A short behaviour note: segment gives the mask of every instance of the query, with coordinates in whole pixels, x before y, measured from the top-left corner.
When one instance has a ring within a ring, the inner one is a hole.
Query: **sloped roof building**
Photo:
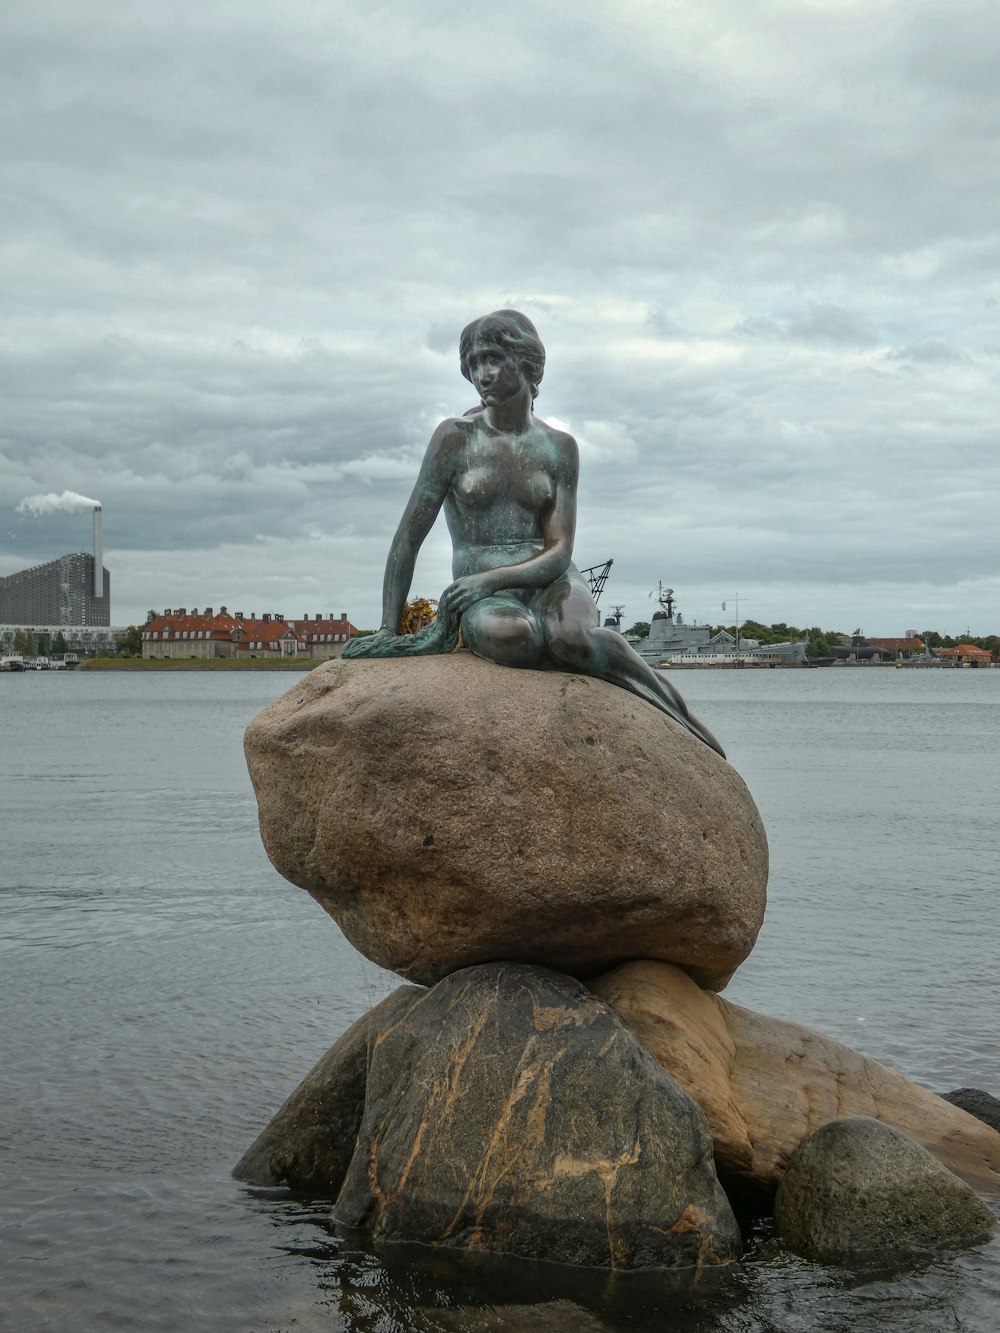
[[[324,659],[339,655],[344,645],[357,631],[343,611],[338,615],[317,613],[290,621],[281,613],[231,613],[224,605],[217,612],[211,607],[189,611],[185,608],[167,609],[148,623],[142,631],[142,654],[144,658],[170,658],[175,659],[236,657]]]

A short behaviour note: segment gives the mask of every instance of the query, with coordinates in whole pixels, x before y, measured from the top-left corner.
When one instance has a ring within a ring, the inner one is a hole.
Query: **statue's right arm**
[[[382,628],[393,634],[399,634],[401,616],[411,584],[417,555],[441,508],[449,487],[453,471],[456,439],[455,423],[448,419],[437,428],[427,448],[416,483],[390,547],[384,576]]]

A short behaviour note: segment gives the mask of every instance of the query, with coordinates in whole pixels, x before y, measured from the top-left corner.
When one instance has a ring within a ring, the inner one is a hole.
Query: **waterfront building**
[[[17,632],[27,632],[32,634],[40,655],[51,651],[57,636],[61,634],[70,653],[91,655],[115,650],[127,627],[106,625],[100,626],[58,623],[42,623],[35,621],[17,623],[0,623],[0,647],[5,652],[11,651]]]
[[[939,648],[933,650],[935,658],[955,666],[990,666],[993,659],[989,650],[981,648],[976,645],[967,643],[955,645],[951,648]]]
[[[19,626],[35,624],[42,626],[59,626],[65,632],[67,627],[110,627],[110,572],[101,565],[100,595],[95,595],[95,556],[87,553],[66,554],[47,563],[0,577],[0,624]]]
[[[223,605],[217,613],[211,606],[203,609],[169,608],[146,625],[142,632],[142,657],[148,658],[188,659],[193,658],[258,658],[281,657],[324,660],[339,655],[344,645],[357,631],[342,611],[337,618],[332,613],[308,615],[289,621],[282,613],[231,613]]]
[[[915,655],[924,657],[929,655],[925,642],[920,638],[914,635],[909,635],[901,638],[880,638],[870,637],[864,642],[870,647],[875,649],[881,660],[892,660],[907,659]]]

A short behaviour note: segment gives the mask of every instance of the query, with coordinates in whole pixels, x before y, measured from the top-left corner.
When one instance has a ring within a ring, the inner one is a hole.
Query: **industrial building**
[[[95,560],[91,554],[76,553],[62,556],[55,560],[0,578],[0,623],[24,626],[35,624],[64,627],[110,626],[110,573],[102,567],[101,593],[95,596]]]
[[[125,627],[112,627],[110,611],[111,573],[103,566],[102,508],[95,503],[93,514],[93,553],[72,553],[43,564],[0,577],[0,644],[9,650],[17,630],[29,631],[41,648],[62,634],[68,648],[76,652],[91,652],[114,648]]]

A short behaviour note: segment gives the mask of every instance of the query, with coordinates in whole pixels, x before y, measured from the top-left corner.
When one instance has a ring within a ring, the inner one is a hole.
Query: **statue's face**
[[[467,363],[470,380],[487,406],[507,400],[517,394],[525,386],[525,379],[519,365],[505,349],[494,344],[477,342],[468,356]]]

